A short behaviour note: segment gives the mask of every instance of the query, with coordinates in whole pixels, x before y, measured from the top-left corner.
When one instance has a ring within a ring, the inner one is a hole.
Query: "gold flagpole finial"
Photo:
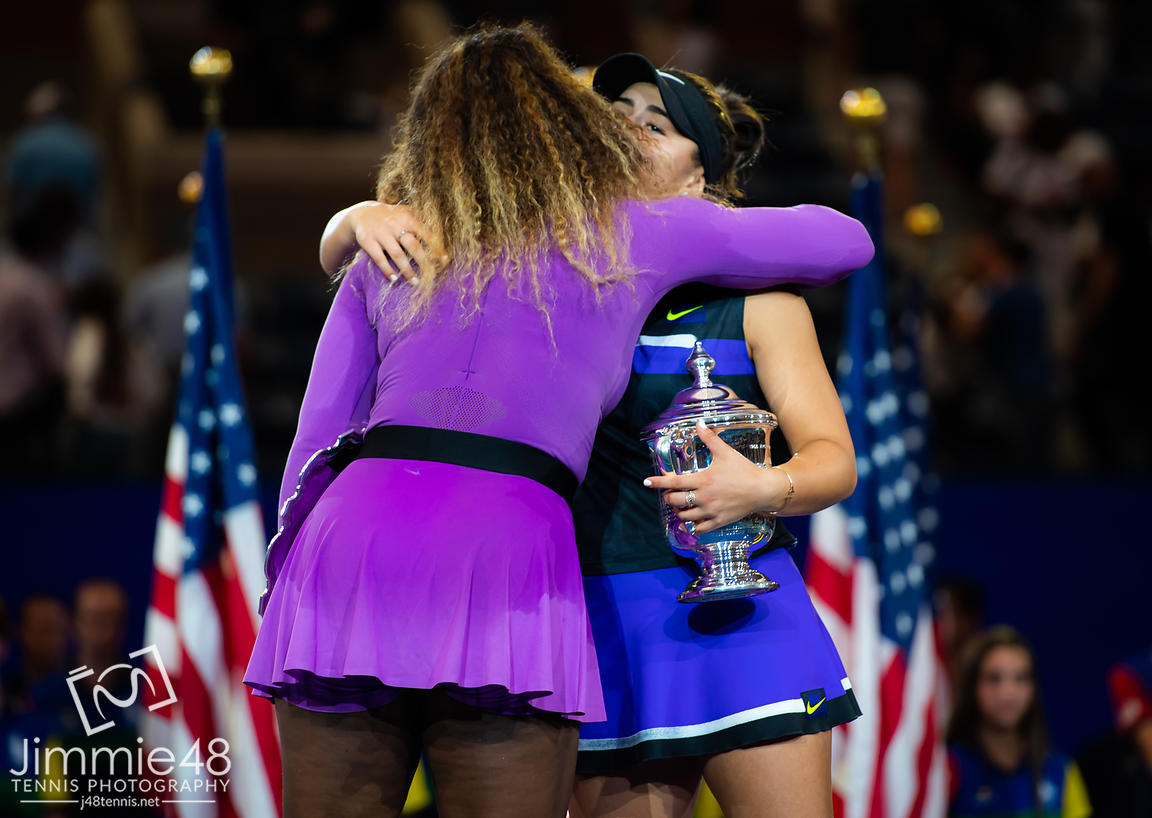
[[[865,172],[871,172],[879,169],[879,148],[877,132],[886,115],[886,104],[880,93],[874,88],[868,87],[857,89],[850,89],[843,94],[840,101],[840,108],[843,115],[857,131],[857,145],[860,161]]]
[[[208,127],[212,128],[220,126],[222,102],[221,89],[231,76],[233,64],[231,54],[227,49],[207,47],[198,50],[190,60],[189,69],[193,79],[204,88],[204,98],[202,108]]]
[[[933,203],[925,202],[910,206],[904,213],[903,220],[905,228],[912,234],[919,237],[928,237],[938,235],[942,230],[942,219],[940,211]]]
[[[177,185],[177,194],[180,201],[185,204],[190,205],[194,205],[198,203],[203,193],[203,177],[199,171],[191,171],[184,176]]]

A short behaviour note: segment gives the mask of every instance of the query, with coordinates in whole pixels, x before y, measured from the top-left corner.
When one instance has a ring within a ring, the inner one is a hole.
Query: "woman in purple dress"
[[[605,717],[568,503],[586,468],[596,425],[625,389],[634,340],[647,313],[667,291],[691,279],[744,288],[787,282],[825,285],[867,262],[873,249],[862,225],[819,206],[735,211],[694,198],[645,201],[649,168],[626,123],[579,83],[531,28],[484,30],[458,40],[430,61],[418,81],[377,187],[381,201],[405,201],[452,263],[422,268],[417,287],[393,287],[367,257],[354,261],[341,281],[318,345],[281,491],[281,529],[269,548],[264,616],[245,682],[276,702],[283,754],[287,814],[397,814],[419,751],[424,750],[442,815],[563,816],[571,790],[578,725]],[[368,431],[350,463],[344,454],[363,429]]]

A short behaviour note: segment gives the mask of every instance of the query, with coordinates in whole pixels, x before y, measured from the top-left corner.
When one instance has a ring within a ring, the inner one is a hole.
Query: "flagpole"
[[[837,385],[855,448],[858,482],[852,497],[813,516],[807,577],[819,611],[838,641],[863,716],[838,730],[833,746],[834,807],[837,818],[881,818],[892,814],[912,818],[942,818],[946,811],[946,757],[939,739],[944,718],[941,674],[935,648],[926,580],[925,535],[915,495],[922,469],[915,461],[924,443],[909,423],[889,331],[884,232],[885,215],[879,134],[887,110],[883,99],[874,88],[846,91],[839,106],[854,132],[858,166],[852,180],[852,214],[867,226],[876,249],[873,259],[850,279],[843,347],[837,363]],[[916,214],[930,230],[932,211]]]
[[[880,171],[878,130],[886,118],[886,104],[880,93],[873,87],[847,90],[840,99],[840,111],[856,131],[856,144],[857,158],[862,172],[870,176]]]
[[[220,127],[222,110],[222,87],[230,78],[233,67],[231,54],[227,49],[205,46],[197,51],[190,60],[189,69],[193,79],[203,88],[202,112],[205,118],[206,127],[210,130]]]
[[[147,714],[152,746],[168,748],[179,758],[188,753],[215,758],[216,766],[182,764],[171,773],[181,792],[210,793],[209,800],[174,807],[179,816],[261,818],[280,814],[281,769],[273,710],[249,694],[241,680],[258,631],[257,601],[264,584],[262,565],[266,542],[258,498],[258,482],[249,417],[245,404],[233,331],[231,248],[221,128],[222,88],[233,66],[226,50],[203,48],[190,60],[190,74],[204,90],[205,146],[201,171],[187,175],[178,187],[181,199],[197,208],[188,281],[189,300],[184,322],[186,341],[176,415],[169,441],[164,494],[154,552],[154,580],[146,636],[172,669],[170,682],[176,697],[172,705]]]
[[[223,180],[223,131],[222,126],[223,88],[232,75],[233,63],[230,51],[221,47],[205,46],[195,52],[188,63],[191,77],[201,88],[203,93],[201,106],[206,132],[202,176],[221,179],[221,185],[213,185],[209,194],[213,201],[199,201],[197,221],[201,228],[212,231],[216,239],[205,247],[206,251],[217,258],[205,267],[217,280],[219,287],[210,288],[217,305],[221,320],[231,325],[233,319],[233,281],[230,232],[227,216],[227,196]]]

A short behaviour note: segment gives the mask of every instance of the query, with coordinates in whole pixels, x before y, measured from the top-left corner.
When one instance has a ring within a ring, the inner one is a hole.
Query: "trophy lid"
[[[714,421],[722,419],[726,422],[734,420],[765,424],[774,427],[778,424],[773,414],[739,398],[729,386],[711,382],[710,374],[716,362],[706,351],[700,341],[696,341],[693,350],[686,363],[686,369],[694,378],[693,385],[677,393],[669,407],[641,430],[642,439],[646,440],[657,437],[670,426],[692,426],[697,420]]]

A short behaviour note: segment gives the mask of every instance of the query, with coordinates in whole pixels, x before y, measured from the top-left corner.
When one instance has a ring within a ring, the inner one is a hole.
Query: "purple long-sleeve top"
[[[630,231],[629,260],[636,272],[632,285],[617,284],[597,296],[592,287],[555,251],[539,273],[551,291],[546,298],[554,335],[550,338],[539,308],[500,275],[494,276],[481,298],[481,311],[464,320],[459,291],[443,286],[426,318],[397,330],[389,320],[389,309],[399,310],[408,294],[406,285],[393,285],[364,257],[352,265],[339,287],[318,343],[280,493],[282,510],[308,458],[352,427],[400,424],[463,430],[527,443],[553,455],[583,479],[598,423],[620,398],[628,381],[633,346],[646,316],[666,292],[688,281],[701,280],[743,290],[789,282],[816,287],[833,283],[870,261],[874,248],[864,227],[855,220],[822,206],[729,209],[701,199],[684,197],[656,202],[630,202],[621,207]]]

